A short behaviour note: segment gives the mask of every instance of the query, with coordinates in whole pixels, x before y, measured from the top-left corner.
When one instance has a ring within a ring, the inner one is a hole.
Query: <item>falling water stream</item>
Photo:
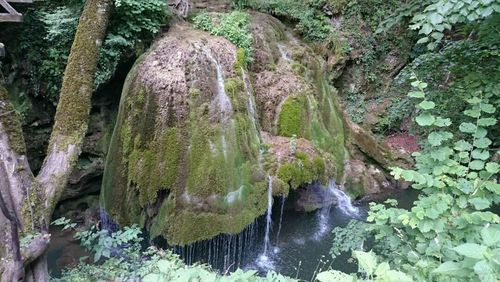
[[[247,105],[252,123],[254,129],[257,130],[256,116],[256,112],[254,104],[253,97],[250,86],[250,82],[248,76],[248,75],[243,67],[241,67],[242,76],[246,93],[247,97]]]

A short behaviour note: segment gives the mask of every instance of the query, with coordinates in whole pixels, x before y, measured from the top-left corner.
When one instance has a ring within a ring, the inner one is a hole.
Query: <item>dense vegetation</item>
[[[335,238],[331,252],[334,259],[342,253],[351,252],[359,266],[359,273],[348,274],[332,269],[318,274],[316,280],[323,281],[498,281],[500,274],[500,217],[495,211],[500,203],[499,165],[500,127],[500,87],[498,74],[500,70],[500,2],[493,0],[427,0],[423,1],[377,0],[303,0],[235,0],[231,2],[236,10],[228,13],[197,13],[190,19],[196,28],[226,38],[240,49],[241,60],[250,65],[253,59],[253,39],[250,33],[250,10],[265,12],[284,20],[326,60],[335,56],[334,64],[342,64],[342,69],[352,69],[356,88],[348,87],[340,71],[331,68],[331,78],[342,90],[342,102],[352,121],[363,125],[369,112],[368,104],[390,101],[382,116],[366,127],[381,138],[389,134],[409,131],[420,137],[422,150],[413,154],[414,168],[393,167],[392,172],[394,178],[412,183],[412,188],[422,191],[410,210],[397,208],[394,199],[381,204],[371,203],[367,222],[353,221],[346,227],[334,229]],[[270,271],[266,277],[259,277],[256,271],[237,271],[224,277],[203,265],[186,266],[175,254],[151,247],[145,251],[142,247],[141,231],[135,226],[112,233],[93,226],[90,230],[77,232],[76,237],[93,257],[93,262],[86,262],[65,271],[60,281],[134,280],[163,281],[296,281]],[[17,67],[27,80],[26,90],[16,101],[18,112],[29,112],[22,95],[41,97],[56,105],[68,56],[84,1],[74,0],[61,0],[37,4],[36,10],[28,11],[25,23],[19,30],[21,44],[11,53],[24,63]],[[107,35],[102,47],[95,82],[95,90],[111,80],[120,63],[135,59],[148,47],[167,19],[167,2],[159,0],[116,0]],[[402,59],[395,72],[387,66],[388,53]],[[66,228],[74,228],[66,219],[54,222]],[[407,120],[413,121],[410,128],[400,129]],[[33,235],[27,235],[23,241],[29,241]]]

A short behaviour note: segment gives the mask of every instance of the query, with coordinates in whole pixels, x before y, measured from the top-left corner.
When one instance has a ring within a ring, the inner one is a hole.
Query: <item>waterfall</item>
[[[284,209],[284,205],[286,198],[283,194],[281,197],[281,201],[280,216],[278,229],[277,233],[276,244],[277,246],[279,242],[280,231],[281,233],[282,221],[283,213]]]
[[[278,43],[277,46],[280,53],[283,59],[288,62],[292,61],[291,57],[288,53],[284,45]]]
[[[269,236],[272,223],[272,205],[273,201],[272,190],[272,178],[273,177],[269,176],[268,195],[268,206],[266,218],[266,227],[264,241],[264,250],[263,255],[266,256],[270,242]]]
[[[359,210],[357,207],[353,206],[350,197],[341,190],[337,188],[337,186],[334,181],[331,181],[329,185],[328,191],[337,199],[337,204],[339,209],[346,215],[354,217],[359,215]]]
[[[225,82],[223,69],[219,63],[214,57],[210,51],[211,50],[203,49],[208,58],[212,61],[216,68],[217,76],[217,98],[221,114],[221,118],[223,123],[227,122],[230,118],[233,112],[232,105],[230,99],[227,95],[225,89]]]
[[[221,125],[225,128],[227,127],[229,122],[230,127],[228,128],[233,128],[234,125],[232,123],[231,118],[233,110],[230,98],[227,95],[225,89],[225,84],[224,73],[222,67],[212,54],[210,50],[206,48],[202,48],[202,50],[213,64],[216,68],[217,82],[217,101],[220,113]],[[221,143],[224,156],[227,157],[228,146],[225,132],[221,137]]]
[[[256,117],[256,112],[253,100],[250,86],[250,82],[248,76],[243,67],[241,67],[242,75],[243,80],[245,89],[247,96],[248,102],[247,100],[247,105],[250,115],[250,116],[254,129],[257,130]]]

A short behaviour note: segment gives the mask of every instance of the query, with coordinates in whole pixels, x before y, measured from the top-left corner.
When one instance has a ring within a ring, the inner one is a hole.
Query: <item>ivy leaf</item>
[[[474,265],[474,271],[479,277],[481,282],[496,282],[498,281],[498,277],[495,273],[495,272],[488,262],[484,260],[481,260]]]
[[[454,149],[458,151],[468,151],[472,149],[473,148],[471,144],[468,142],[464,140],[461,140],[457,142],[456,141]]]
[[[448,261],[443,263],[439,266],[439,267],[432,271],[434,273],[454,276],[463,271],[463,268],[461,264],[456,262]]]
[[[436,117],[435,123],[434,124],[439,127],[446,127],[451,125],[451,120],[448,118],[446,118]]]
[[[500,194],[500,184],[496,183],[492,181],[487,181],[484,183],[484,187],[488,190],[496,194]]]
[[[486,160],[490,157],[490,153],[486,150],[482,150],[476,149],[472,151],[472,157],[475,159],[483,160],[484,161]]]
[[[484,126],[486,127],[495,125],[497,122],[498,121],[494,118],[482,118],[478,120],[478,125],[480,126]]]
[[[418,116],[417,115],[416,119],[415,119],[417,123],[421,126],[429,126],[433,124],[435,120],[435,117],[429,113],[423,113]]]
[[[423,101],[419,104],[418,105],[419,107],[424,110],[429,110],[435,108],[435,103],[431,101]]]
[[[420,29],[419,34],[423,34],[427,35],[431,33],[432,31],[433,30],[431,25],[427,23],[425,23],[424,25],[423,23],[421,30]]]
[[[471,117],[476,118],[480,117],[481,115],[481,111],[477,108],[472,108],[474,109],[469,109],[464,111],[464,114]]]
[[[448,140],[454,136],[449,132],[445,131],[440,131],[442,132],[432,132],[428,137],[428,142],[433,146],[439,146],[443,143],[441,142]]]
[[[486,247],[475,243],[465,243],[463,244],[458,246],[452,249],[454,250],[459,254],[466,257],[477,259],[483,259],[483,254],[486,250]]]
[[[487,130],[482,127],[478,127],[476,131],[473,135],[474,138],[482,138],[486,136],[487,134]]]
[[[444,19],[443,16],[437,13],[432,13],[427,16],[427,17],[432,24],[435,25],[440,24],[443,20]]]
[[[482,100],[481,99],[477,97],[475,97],[465,100],[470,104],[477,104],[481,103]]]
[[[500,172],[500,165],[498,163],[494,162],[488,162],[486,165],[486,171],[492,174],[496,174]]]
[[[470,203],[473,205],[476,210],[483,210],[489,208],[491,204],[491,202],[484,198],[477,197],[477,198],[470,199],[469,202]]]
[[[374,272],[377,265],[377,259],[375,255],[372,251],[368,252],[358,251],[353,251],[353,255],[358,261],[359,267],[369,276],[371,276]]]
[[[330,270],[328,271],[322,272],[317,275],[316,279],[320,282],[342,281],[349,282],[353,282],[354,278],[351,276],[347,274],[340,271],[334,270]]]
[[[488,246],[495,246],[499,241],[500,243],[500,229],[496,228],[490,225],[485,227],[481,230],[481,236],[483,240],[484,243]]]
[[[413,91],[408,93],[408,96],[412,98],[425,98],[425,93],[421,91]]]
[[[492,143],[492,141],[490,139],[486,138],[478,138],[480,139],[476,139],[473,144],[474,146],[481,149],[485,149],[489,147]]]
[[[457,183],[457,188],[464,193],[467,194],[468,194],[475,190],[474,189],[473,185],[471,181],[467,181],[466,179],[460,178]]]
[[[469,167],[474,170],[481,170],[483,169],[485,164],[484,163],[483,161],[479,160],[472,160],[474,161],[470,162]]]
[[[495,113],[496,109],[495,108],[492,104],[484,103],[482,103],[481,106],[481,110],[484,112],[491,114]]]
[[[475,132],[477,128],[474,124],[467,122],[468,123],[464,123],[460,124],[459,129],[461,132],[468,133],[473,133]]]

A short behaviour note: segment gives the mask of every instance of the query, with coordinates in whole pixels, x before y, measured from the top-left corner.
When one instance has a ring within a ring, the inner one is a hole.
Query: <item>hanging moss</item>
[[[291,189],[295,189],[304,184],[311,184],[316,181],[320,181],[325,182],[327,173],[325,164],[323,159],[319,157],[315,157],[312,161],[307,154],[300,151],[296,153],[296,159],[294,162],[282,164],[278,169],[277,174],[278,178],[282,181],[289,184]]]
[[[300,137],[304,137],[308,119],[307,115],[307,111],[304,107],[305,105],[305,101],[304,96],[289,96],[286,100],[282,105],[278,118],[278,131],[280,136],[289,137],[295,136]]]
[[[134,183],[139,190],[139,197],[141,205],[154,202],[156,198],[158,191],[164,189],[170,189],[175,183],[179,168],[179,164],[181,157],[183,147],[182,143],[183,141],[177,128],[168,128],[162,132],[160,137],[147,145],[145,149],[137,148],[140,146],[137,141],[134,144],[134,149],[129,156],[128,176],[129,182]]]

